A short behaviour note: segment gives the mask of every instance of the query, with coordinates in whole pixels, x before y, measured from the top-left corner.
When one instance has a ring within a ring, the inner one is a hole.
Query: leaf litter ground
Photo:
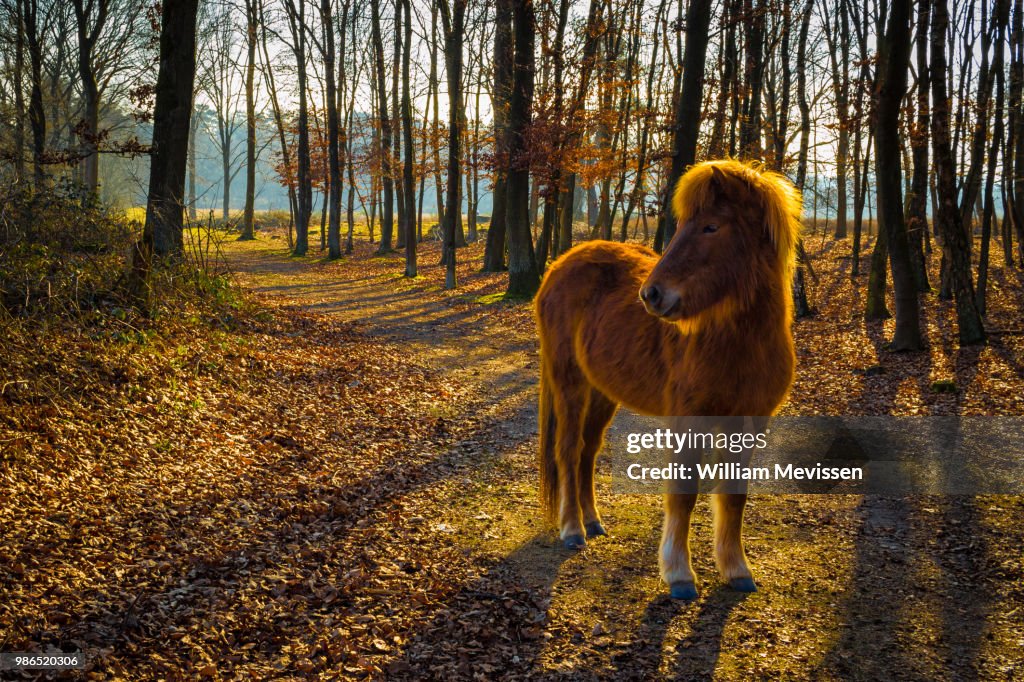
[[[1021,499],[1009,497],[758,496],[748,506],[747,547],[762,591],[744,598],[718,585],[711,557],[709,511],[699,504],[694,525],[694,555],[703,594],[694,605],[672,603],[656,576],[660,507],[656,497],[611,495],[607,475],[598,480],[602,510],[612,534],[578,553],[565,552],[541,519],[534,489],[536,346],[529,304],[500,300],[504,276],[479,274],[480,244],[460,251],[460,288],[445,292],[435,243],[421,245],[421,278],[401,279],[401,255],[375,256],[369,244],[341,262],[288,258],[280,238],[229,245],[231,264],[263,310],[224,330],[182,322],[143,343],[50,330],[45,340],[8,344],[0,396],[0,651],[86,650],[89,679],[435,678],[440,679],[681,677],[843,679],[979,677],[1010,680],[1024,676]],[[928,353],[892,354],[883,349],[892,322],[865,324],[861,318],[864,278],[851,287],[849,245],[839,241],[814,252],[816,317],[796,323],[799,372],[786,414],[1022,414],[1024,408],[1020,273],[994,268],[989,318],[993,342],[980,349],[957,349],[952,304],[927,304]]]

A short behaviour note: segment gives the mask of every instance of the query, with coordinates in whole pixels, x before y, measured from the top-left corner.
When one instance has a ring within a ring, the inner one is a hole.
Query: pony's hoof
[[[729,581],[729,586],[736,591],[746,593],[752,593],[757,591],[756,584],[752,578],[734,578]]]
[[[594,538],[600,536],[606,536],[607,532],[600,521],[593,521],[585,524],[585,527],[587,538]]]
[[[684,582],[681,581],[670,584],[670,597],[676,600],[691,601],[697,598],[698,594],[697,590],[693,582]]]
[[[563,540],[563,545],[565,549],[572,550],[576,550],[584,548],[586,544],[585,538],[579,534],[575,534],[567,537]]]

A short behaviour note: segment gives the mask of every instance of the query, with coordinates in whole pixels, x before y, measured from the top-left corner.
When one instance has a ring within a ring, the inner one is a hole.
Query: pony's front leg
[[[715,542],[715,558],[718,569],[722,577],[735,590],[742,592],[755,592],[757,588],[747,563],[742,543],[742,524],[744,508],[747,498],[746,494],[723,494],[712,494],[713,519]]]
[[[670,594],[673,599],[691,600],[697,597],[694,572],[691,564],[689,538],[691,515],[696,502],[697,495],[693,493],[665,493],[665,513],[659,559],[661,577],[670,587]]]

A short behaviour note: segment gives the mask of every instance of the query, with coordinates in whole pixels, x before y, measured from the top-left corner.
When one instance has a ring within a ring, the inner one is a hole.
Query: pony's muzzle
[[[656,282],[640,288],[640,297],[648,313],[660,317],[673,317],[678,311],[681,297],[676,291],[659,286]]]

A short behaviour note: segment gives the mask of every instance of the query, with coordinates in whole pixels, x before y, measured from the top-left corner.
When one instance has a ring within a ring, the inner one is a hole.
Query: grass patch
[[[402,281],[409,282],[422,281],[426,279],[423,275],[419,274],[413,277],[408,277],[403,273],[397,272],[389,275],[389,279],[401,282]]]
[[[477,297],[473,299],[475,303],[486,305],[501,303],[521,303],[530,301],[533,298],[519,295],[511,295],[505,292],[496,292]]]

